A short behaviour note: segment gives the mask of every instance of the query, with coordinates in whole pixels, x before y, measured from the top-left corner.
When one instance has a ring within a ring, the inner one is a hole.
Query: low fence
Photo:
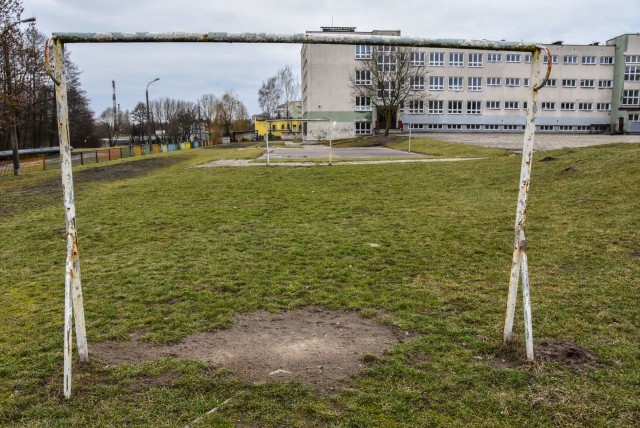
[[[150,144],[125,146],[85,151],[73,152],[71,158],[73,166],[107,162],[119,159],[182,150],[187,150],[214,145],[207,141],[205,142],[189,142],[165,144]],[[59,169],[60,165],[60,159],[59,155],[48,155],[41,154],[37,155],[30,155],[20,156],[21,173],[25,173],[54,169]],[[13,175],[13,163],[12,159],[0,159],[0,176],[7,175]]]

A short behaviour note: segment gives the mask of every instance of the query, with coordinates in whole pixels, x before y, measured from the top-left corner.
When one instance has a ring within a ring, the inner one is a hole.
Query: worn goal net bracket
[[[552,61],[548,61],[545,77],[540,82],[540,54],[544,51],[550,56],[546,47],[540,44],[499,41],[452,39],[436,39],[360,34],[310,33],[299,34],[241,33],[211,32],[204,33],[54,33],[46,43],[45,52],[45,63],[49,75],[55,83],[58,128],[66,224],[67,250],[65,280],[64,353],[63,393],[66,398],[71,398],[72,371],[73,329],[72,325],[75,320],[77,348],[80,361],[89,362],[79,260],[69,129],[66,77],[64,62],[64,43],[197,43],[272,43],[305,44],[374,45],[447,48],[474,50],[517,51],[531,53],[531,80],[532,84],[527,111],[519,191],[514,234],[514,244],[506,314],[503,335],[504,344],[511,343],[518,287],[521,277],[523,294],[526,352],[529,359],[534,359],[528,266],[525,236],[525,223],[532,163],[538,91],[546,84],[550,74]],[[53,44],[53,71],[49,51]]]

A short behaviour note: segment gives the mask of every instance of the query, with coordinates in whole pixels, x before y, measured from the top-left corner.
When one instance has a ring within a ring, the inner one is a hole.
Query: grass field
[[[486,155],[486,159],[456,163],[363,165],[334,168],[195,168],[191,166],[225,158],[255,158],[262,150],[194,150],[119,161],[98,168],[82,167],[74,170],[82,273],[89,344],[110,340],[128,340],[134,332],[151,344],[175,343],[194,333],[227,327],[235,314],[264,310],[275,313],[312,305],[330,310],[353,311],[373,321],[416,333],[415,339],[396,346],[382,356],[363,359],[364,369],[333,393],[321,393],[302,382],[252,384],[240,380],[231,372],[196,361],[169,358],[107,367],[94,359],[85,367],[74,366],[73,398],[62,399],[62,345],[65,239],[60,180],[56,170],[0,180],[0,426],[185,426],[231,398],[219,411],[204,416],[191,426],[344,426],[348,427],[389,426],[637,426],[640,419],[640,203],[638,199],[640,145],[631,144],[538,153],[533,166],[527,233],[535,343],[550,339],[572,342],[594,353],[599,361],[579,368],[547,360],[525,363],[520,300],[516,317],[515,350],[505,350],[501,344],[521,157],[474,148],[472,157]],[[448,148],[464,157],[468,148],[454,145]],[[411,145],[428,153],[432,146]]]

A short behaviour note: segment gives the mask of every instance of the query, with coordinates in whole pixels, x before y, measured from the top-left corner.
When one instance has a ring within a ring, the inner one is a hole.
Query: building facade
[[[524,132],[527,103],[530,96],[531,53],[443,48],[420,48],[416,60],[423,61],[426,69],[424,81],[416,85],[415,90],[423,93],[422,102],[415,102],[398,110],[391,127],[406,130],[410,127],[416,132]],[[613,132],[640,132],[640,34],[626,34],[609,40],[606,44],[568,45],[558,42],[548,45],[550,57],[544,56],[541,66],[545,72],[547,62],[552,61],[552,71],[548,85],[539,92],[536,131],[572,133]],[[335,138],[346,138],[356,135],[373,133],[379,125],[378,115],[371,103],[354,95],[350,85],[353,72],[371,51],[370,47],[361,45],[315,45],[303,45],[301,53],[303,138],[310,140],[326,139],[329,132]],[[401,31],[356,32],[354,27],[323,27],[322,32],[399,36]]]

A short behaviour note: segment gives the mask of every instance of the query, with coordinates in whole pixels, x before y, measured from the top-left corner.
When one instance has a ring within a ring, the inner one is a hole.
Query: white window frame
[[[505,86],[510,87],[519,87],[520,85],[520,78],[511,77],[507,77],[506,79],[505,77]]]
[[[362,134],[370,134],[372,133],[371,124],[370,122],[355,122],[354,125],[354,133],[359,135]]]
[[[596,56],[584,55],[586,56],[582,56],[582,64],[585,65],[597,65]]]
[[[583,88],[595,88],[595,80],[593,79],[581,79],[580,82],[580,87]]]
[[[482,101],[474,100],[470,100],[468,101],[467,102],[467,106],[466,113],[470,115],[481,115],[482,113]]]
[[[468,67],[474,68],[478,68],[483,67],[483,53],[472,52],[474,53],[468,53]]]
[[[556,109],[555,106],[556,103],[554,102],[542,102],[541,105],[541,110],[548,111],[553,111]]]
[[[613,56],[601,56],[600,59],[600,64],[603,65],[614,65],[615,61],[615,60]]]
[[[356,96],[355,103],[355,111],[372,111],[372,106],[370,97],[364,96]]]
[[[611,103],[597,103],[596,108],[599,111],[611,111]]]
[[[500,53],[487,53],[487,62],[495,63],[502,62],[502,54]]]
[[[501,102],[499,101],[486,101],[486,105],[485,105],[487,110],[499,110],[500,108]]]
[[[609,89],[613,88],[613,80],[599,80],[598,84],[598,88],[601,89]]]
[[[577,65],[578,63],[578,56],[576,55],[564,55],[563,58],[563,64],[568,65]]]
[[[429,66],[433,67],[437,67],[444,66],[445,64],[444,60],[445,52],[429,52]]]
[[[448,81],[448,90],[453,91],[463,91],[464,89],[464,78],[459,76],[449,76]]]
[[[444,114],[444,101],[442,100],[429,100],[428,103],[428,114]]]
[[[562,82],[562,87],[565,88],[575,88],[577,83],[577,80],[575,79],[563,79]]]
[[[355,59],[359,60],[370,59],[372,58],[372,46],[370,45],[356,45],[355,48]]]
[[[625,68],[624,77],[624,81],[640,81],[640,65],[626,65]]]
[[[630,65],[636,64],[640,64],[640,55],[625,55],[625,64],[632,64]]]
[[[422,100],[410,100],[409,102],[409,106],[408,113],[411,114],[424,114],[424,101]]]
[[[449,55],[449,66],[454,67],[464,67],[464,52],[450,52]]]
[[[558,55],[553,55],[551,56],[552,64],[558,64]],[[546,54],[543,59],[543,63],[546,64],[548,64],[548,57]]]
[[[520,63],[521,61],[521,54],[510,53],[512,54],[506,54],[506,62],[509,63]]]
[[[455,115],[459,115],[463,114],[463,101],[461,100],[449,100],[448,102],[448,106],[447,113],[450,114]]]
[[[487,83],[486,81],[487,86],[500,86],[502,85],[502,81],[501,77],[487,77]]]
[[[412,76],[410,79],[411,90],[424,90],[425,88],[425,83],[424,76]]]
[[[467,83],[467,87],[468,91],[474,92],[478,92],[482,91],[482,77],[468,77]]]
[[[582,102],[578,103],[578,109],[581,111],[592,111],[593,109],[593,103],[591,102]]]
[[[444,89],[444,76],[429,76],[429,90],[432,91],[443,91]]]
[[[640,105],[640,89],[624,89],[621,100],[621,106],[636,106]]]
[[[411,52],[411,58],[410,65],[413,66],[424,66],[425,64],[425,52]]]
[[[514,110],[519,109],[519,101],[505,101],[504,106],[505,110]]]
[[[365,85],[367,86],[372,84],[371,74],[371,70],[356,70],[355,73],[355,84],[358,85]]]
[[[575,103],[573,102],[562,102],[561,101],[560,106],[561,111],[574,111],[575,109]]]

